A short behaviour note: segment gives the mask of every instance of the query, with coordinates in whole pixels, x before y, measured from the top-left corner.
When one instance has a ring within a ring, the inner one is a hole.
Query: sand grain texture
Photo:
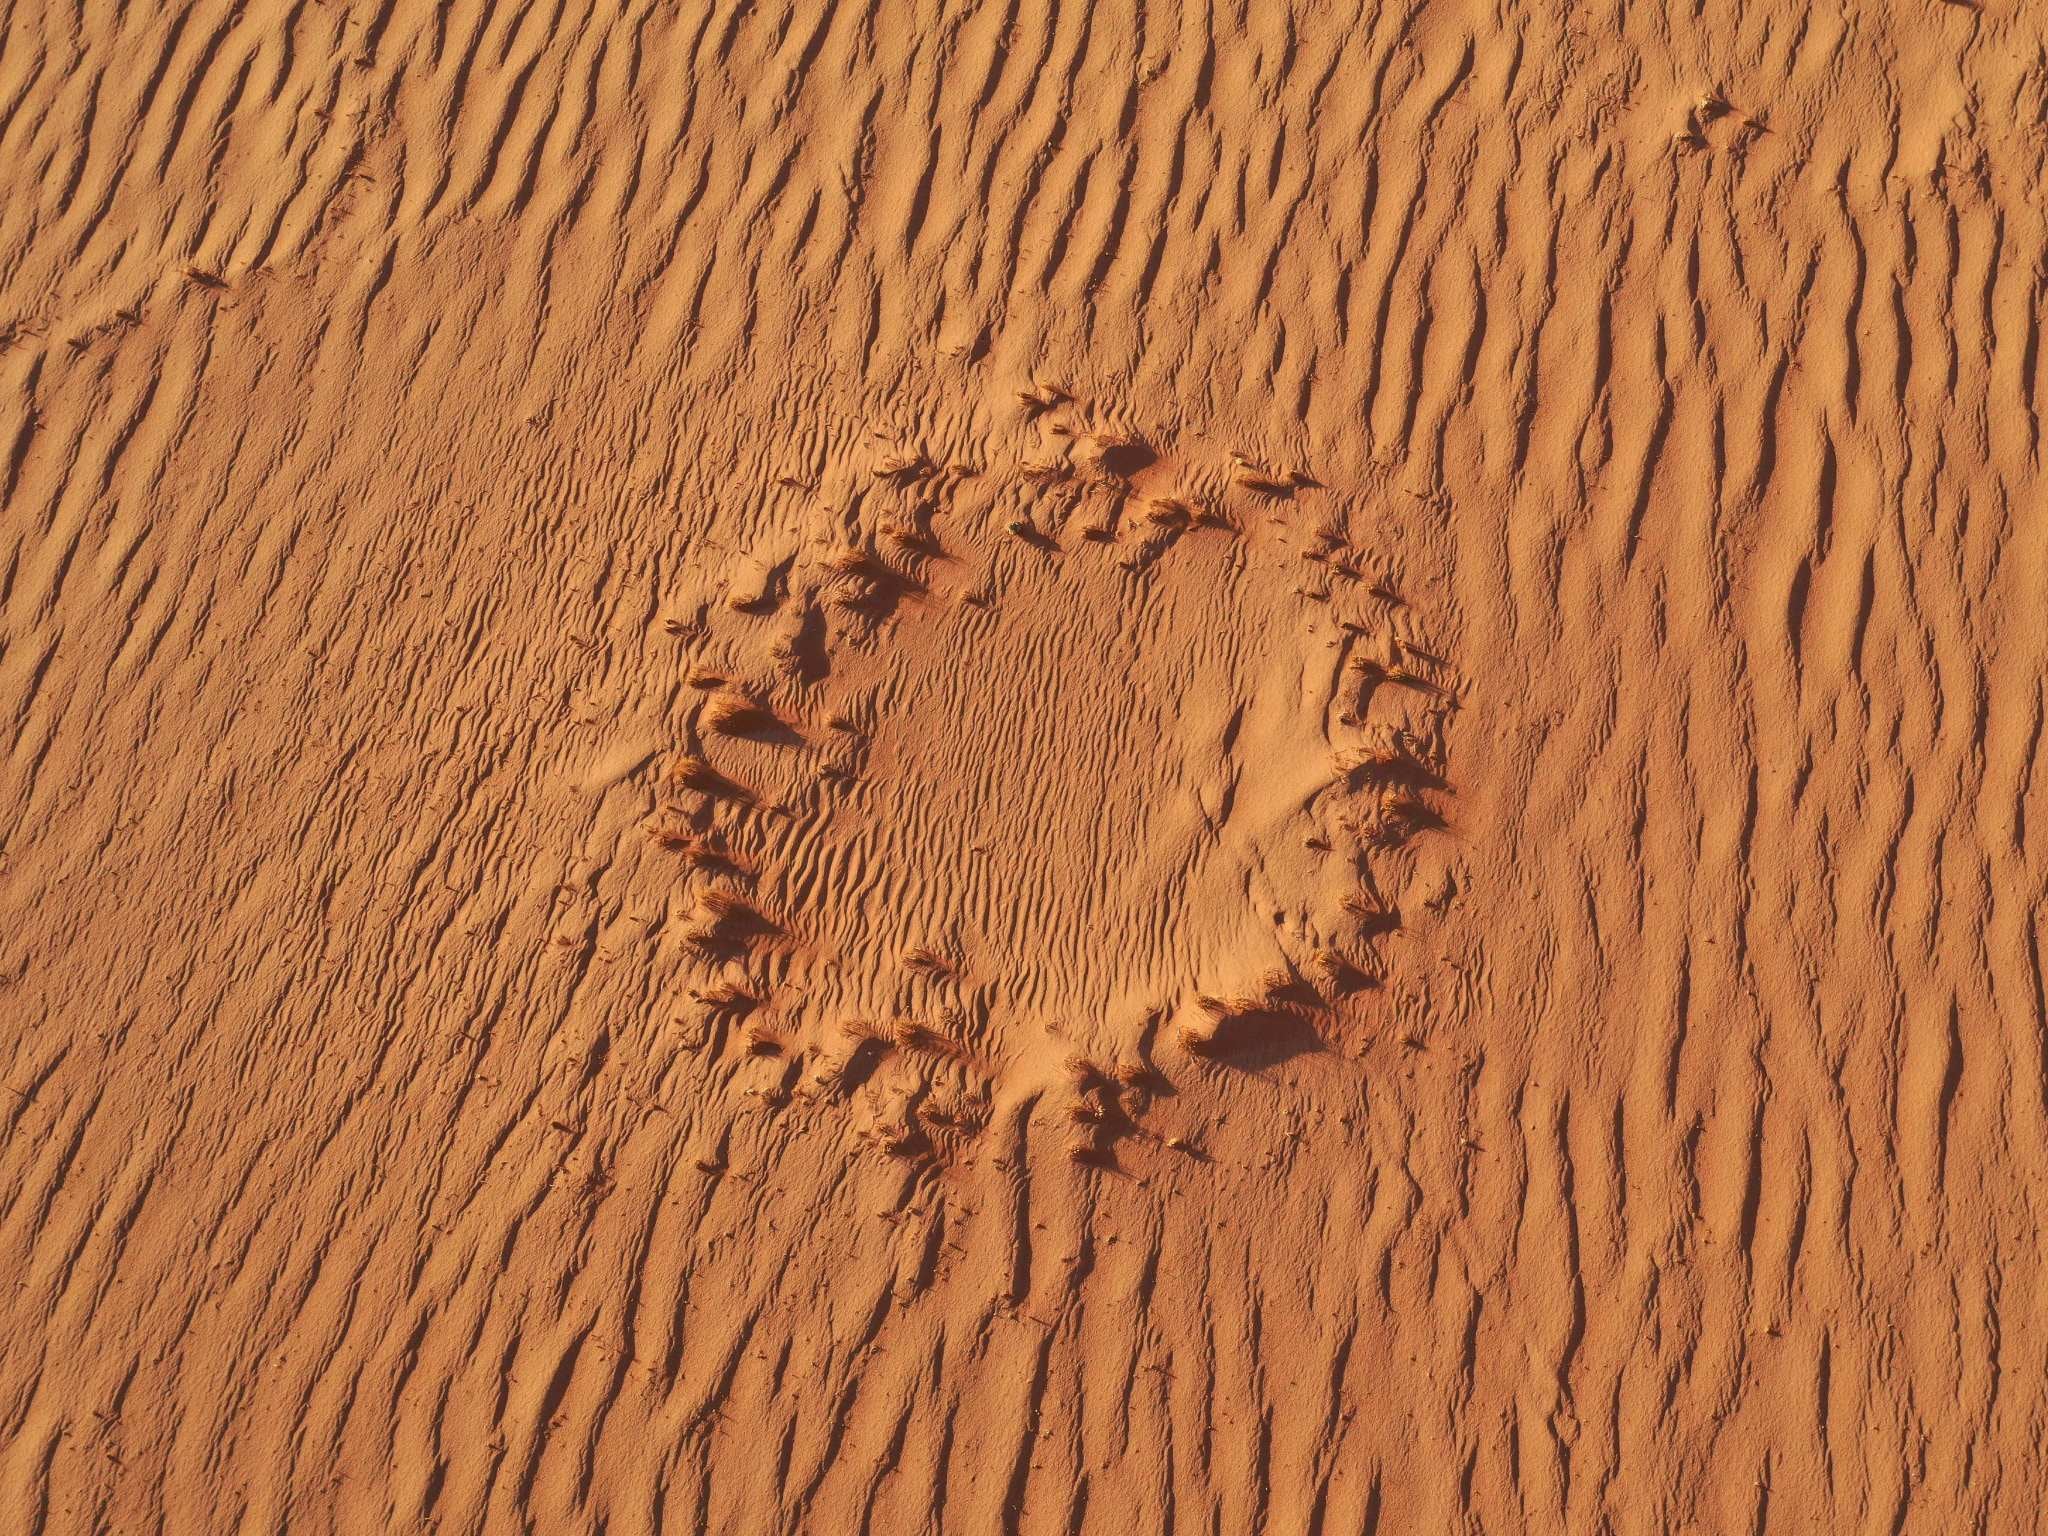
[[[2048,1054],[2038,919],[2048,525],[2040,516],[2048,16],[2021,3],[1277,6],[301,3],[15,4],[0,33],[0,1527],[27,1532],[2032,1532],[2044,1497],[2042,1181]]]

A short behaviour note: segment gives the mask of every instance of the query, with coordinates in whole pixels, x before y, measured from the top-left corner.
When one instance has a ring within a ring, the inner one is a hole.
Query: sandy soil
[[[13,3],[0,43],[0,1528],[25,1532],[2034,1532],[2044,1494],[2048,1045],[2039,937],[2048,528],[2041,505],[2048,12],[2022,2],[1184,6],[243,0],[124,7]]]

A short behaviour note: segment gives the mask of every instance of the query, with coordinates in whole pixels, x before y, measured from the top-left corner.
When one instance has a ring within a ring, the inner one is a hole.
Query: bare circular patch
[[[1398,923],[1380,874],[1413,835],[1443,824],[1445,722],[1456,696],[1443,664],[1414,642],[1393,578],[1353,541],[1340,499],[1303,475],[1238,459],[1203,473],[1139,435],[1051,421],[1035,455],[1004,467],[950,467],[918,448],[879,451],[858,479],[789,488],[818,502],[813,536],[785,559],[748,562],[732,596],[685,627],[696,648],[679,741],[649,832],[685,866],[669,928],[704,979],[693,991],[705,1040],[735,1035],[777,1065],[788,1091],[866,1096],[868,1134],[892,1155],[937,1155],[977,1134],[1001,1089],[1068,1082],[1082,1160],[1103,1157],[1141,1119],[1144,1088],[1166,1059],[1254,1065],[1322,1047],[1379,979],[1378,941]]]

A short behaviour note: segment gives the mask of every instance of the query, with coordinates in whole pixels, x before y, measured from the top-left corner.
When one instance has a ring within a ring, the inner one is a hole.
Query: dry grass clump
[[[943,551],[935,538],[927,532],[910,523],[890,519],[881,524],[878,531],[879,540],[905,559],[929,559],[938,557]]]
[[[1291,497],[1297,490],[1315,487],[1318,483],[1314,477],[1301,469],[1268,466],[1241,453],[1231,453],[1234,468],[1233,479],[1236,484],[1264,495],[1279,498]]]
[[[1234,454],[1233,482],[1240,487],[1270,498],[1283,499],[1291,496],[1295,488],[1290,477],[1283,472],[1268,469],[1245,457]]]
[[[822,562],[833,579],[825,600],[834,607],[858,616],[874,617],[886,609],[903,590],[921,590],[921,584],[868,549],[855,546],[844,546],[827,553]]]
[[[1220,1024],[1261,1011],[1267,1005],[1267,998],[1262,994],[1243,995],[1235,998],[1225,998],[1210,994],[1197,994],[1195,999],[1196,1007],[1206,1018]]]
[[[1128,431],[1108,430],[1091,433],[1084,441],[1083,456],[1090,467],[1115,478],[1125,479],[1157,462],[1158,452],[1140,435]]]
[[[685,932],[685,938],[691,947],[711,956],[726,956],[739,949],[750,939],[779,932],[779,926],[743,896],[724,888],[710,887],[698,891],[693,917]]]
[[[1075,1164],[1101,1166],[1109,1161],[1109,1153],[1093,1136],[1077,1135],[1068,1140],[1065,1147],[1065,1153],[1069,1160]]]
[[[889,1028],[889,1036],[897,1048],[908,1052],[937,1055],[955,1059],[965,1058],[968,1050],[963,1042],[938,1028],[917,1020],[900,1019],[893,1022]]]
[[[873,473],[876,478],[900,484],[907,484],[934,473],[935,468],[927,456],[914,450],[896,450],[884,454],[873,466]]]
[[[772,712],[749,694],[737,689],[728,689],[714,696],[705,707],[703,720],[706,727],[719,734],[738,737],[756,735],[776,727],[779,723]]]
[[[1031,414],[1036,415],[1070,401],[1073,397],[1070,392],[1056,385],[1035,378],[1028,389],[1020,389],[1016,392],[1018,400],[1029,408]]]
[[[1077,1052],[1067,1055],[1062,1064],[1062,1072],[1069,1082],[1080,1088],[1085,1088],[1103,1081],[1106,1075],[1098,1064],[1083,1054]]]
[[[668,777],[671,785],[691,790],[715,799],[723,799],[745,804],[752,804],[756,798],[753,792],[726,776],[699,754],[683,754],[671,764]]]
[[[836,575],[880,580],[893,574],[890,567],[871,551],[855,546],[841,546],[827,553],[823,560],[825,567]]]
[[[658,823],[646,827],[646,835],[658,848],[675,855],[693,870],[718,871],[740,874],[748,873],[745,864],[714,835],[696,832],[688,828]]]
[[[1347,663],[1348,669],[1359,675],[1361,680],[1367,682],[1377,682],[1388,677],[1389,673],[1387,666],[1381,661],[1371,656],[1361,654],[1352,656]]]
[[[701,989],[691,989],[690,996],[711,1012],[743,1017],[765,1004],[765,998],[745,985],[734,982],[725,982]]]
[[[1411,759],[1400,743],[1390,737],[1340,749],[1333,757],[1340,774],[1347,778],[1363,775],[1384,774],[1396,771],[1408,765]]]
[[[1067,1118],[1078,1124],[1100,1125],[1108,1121],[1112,1110],[1102,1090],[1094,1089],[1081,1096],[1067,1107]]]
[[[1348,995],[1372,984],[1372,976],[1340,951],[1326,947],[1316,951],[1309,961],[1309,969],[1323,995],[1334,998]]]
[[[1117,1062],[1110,1070],[1110,1075],[1118,1083],[1127,1088],[1145,1088],[1155,1085],[1156,1076],[1152,1068],[1140,1061],[1126,1060]]]
[[[1390,923],[1393,914],[1375,899],[1363,893],[1353,893],[1345,896],[1340,903],[1341,908],[1356,921],[1369,926],[1383,926]]]
[[[1420,829],[1443,826],[1442,818],[1419,796],[1406,791],[1386,789],[1364,811],[1345,822],[1364,843],[1374,847],[1391,849],[1402,845]]]
[[[1290,966],[1279,962],[1261,974],[1258,984],[1260,1001],[1268,1005],[1282,1001],[1299,984],[1299,978]]]
[[[745,897],[733,891],[720,887],[706,887],[697,893],[698,910],[709,919],[722,924],[771,928],[775,926]]]
[[[918,1127],[908,1123],[887,1125],[878,1129],[875,1138],[878,1146],[889,1156],[908,1159],[916,1157],[925,1145],[925,1139]]]
[[[952,978],[956,973],[956,968],[951,960],[938,950],[928,947],[915,947],[904,952],[900,960],[904,968],[914,973],[936,979]]]
[[[1332,561],[1344,545],[1344,539],[1335,527],[1327,523],[1318,527],[1303,550],[1303,558],[1313,562],[1324,563]]]

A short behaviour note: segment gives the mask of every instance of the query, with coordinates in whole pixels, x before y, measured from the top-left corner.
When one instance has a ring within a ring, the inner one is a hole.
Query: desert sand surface
[[[2033,1533],[2048,1489],[2048,1038],[2042,969],[2048,11],[2026,2],[1161,4],[743,0],[198,0],[163,6],[14,0],[0,39],[0,1528],[26,1533]]]

